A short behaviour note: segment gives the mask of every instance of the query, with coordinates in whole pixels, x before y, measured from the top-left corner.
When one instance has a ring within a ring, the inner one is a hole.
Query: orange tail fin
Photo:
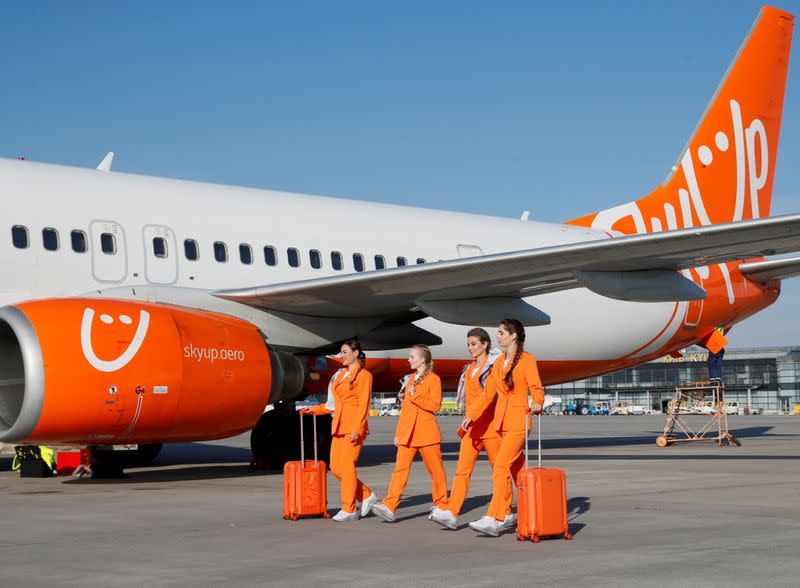
[[[764,7],[721,83],[679,159],[664,183],[645,198],[574,220],[569,223],[624,234],[645,233],[769,216],[794,16],[773,7]]]

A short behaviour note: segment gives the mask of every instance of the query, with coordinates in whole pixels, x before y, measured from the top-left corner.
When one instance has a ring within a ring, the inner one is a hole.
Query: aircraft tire
[[[162,449],[162,444],[139,444],[137,449],[121,450],[112,450],[93,448],[91,452],[91,465],[94,478],[115,478],[122,477],[125,469],[148,466],[155,459]]]

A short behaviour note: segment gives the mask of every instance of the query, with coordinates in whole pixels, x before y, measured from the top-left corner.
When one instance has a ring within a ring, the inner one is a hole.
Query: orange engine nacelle
[[[255,425],[270,400],[270,391],[282,388],[286,358],[276,363],[260,331],[251,324],[235,318],[171,306],[104,299],[53,299],[22,303],[0,309],[0,441],[89,444],[165,442],[220,438],[245,432]]]

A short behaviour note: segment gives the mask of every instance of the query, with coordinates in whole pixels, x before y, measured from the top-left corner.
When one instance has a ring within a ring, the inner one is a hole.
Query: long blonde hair
[[[426,375],[433,370],[433,363],[431,351],[427,345],[421,344],[415,344],[410,348],[418,350],[421,353],[426,366],[422,373],[417,373],[414,379],[414,384],[419,384]]]

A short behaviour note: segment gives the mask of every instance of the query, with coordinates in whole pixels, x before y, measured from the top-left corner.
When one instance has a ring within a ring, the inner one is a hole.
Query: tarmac
[[[10,458],[0,457],[0,586],[341,586],[518,586],[531,584],[569,586],[797,586],[800,576],[800,444],[800,416],[731,416],[731,431],[743,441],[743,447],[722,447],[706,442],[659,448],[653,443],[663,426],[663,416],[599,416],[543,417],[544,465],[566,470],[573,541],[518,542],[513,532],[492,538],[475,535],[465,524],[482,516],[490,498],[490,469],[484,457],[478,462],[457,531],[446,530],[426,519],[430,503],[430,479],[418,457],[394,524],[372,517],[348,524],[313,518],[294,522],[282,520],[282,473],[249,471],[248,435],[221,441],[167,445],[152,467],[131,470],[123,480],[21,479],[10,470]],[[380,494],[386,490],[393,467],[394,448],[391,444],[396,417],[375,417],[359,465],[359,476]],[[441,417],[446,468],[450,482],[457,460],[457,417]],[[329,509],[333,514],[339,510],[339,483],[329,475]]]

